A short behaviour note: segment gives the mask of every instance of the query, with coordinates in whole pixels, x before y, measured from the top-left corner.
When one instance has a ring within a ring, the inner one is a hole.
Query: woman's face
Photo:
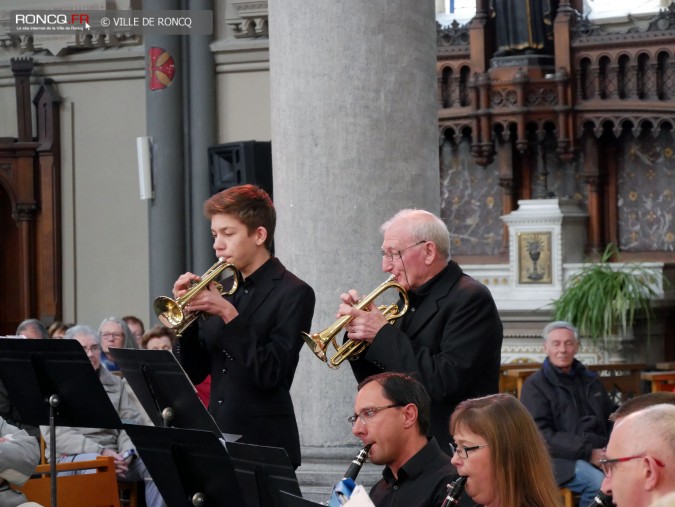
[[[171,339],[167,336],[161,336],[163,337],[158,337],[150,339],[146,345],[147,350],[167,350],[172,351],[172,344]]]
[[[497,505],[496,485],[493,485],[491,456],[489,447],[482,447],[468,451],[468,458],[461,458],[456,452],[452,458],[452,464],[456,466],[460,476],[467,476],[467,481],[465,487],[465,491],[476,503],[487,507]],[[456,429],[454,439],[459,450],[488,444],[484,438],[472,432],[460,424]]]
[[[122,348],[124,343],[124,332],[121,325],[113,321],[109,321],[101,326],[100,332],[101,344],[103,352],[107,354],[110,348]]]

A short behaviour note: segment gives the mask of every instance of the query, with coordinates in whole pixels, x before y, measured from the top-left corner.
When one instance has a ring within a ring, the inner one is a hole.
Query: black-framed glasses
[[[353,427],[357,419],[360,419],[363,424],[367,424],[367,422],[373,418],[377,413],[385,409],[403,406],[399,404],[391,404],[391,405],[376,407],[372,407],[366,408],[362,410],[357,414],[355,414],[347,418],[348,421]]]
[[[647,457],[643,454],[639,454],[641,455],[637,455],[619,458],[609,459],[604,459],[599,461],[599,466],[602,471],[607,478],[611,477],[614,468],[616,464],[633,460]],[[660,467],[665,467],[664,463],[657,459],[652,457],[655,463]]]
[[[453,454],[457,453],[458,456],[463,459],[467,459],[469,456],[469,452],[474,451],[481,448],[490,446],[487,444],[485,444],[467,447],[457,446],[456,448],[451,442],[449,445]]]
[[[389,262],[393,262],[395,254],[402,258],[403,253],[407,250],[419,245],[426,243],[429,240],[421,240],[416,243],[405,248],[395,251],[391,252],[381,251],[381,255]]]

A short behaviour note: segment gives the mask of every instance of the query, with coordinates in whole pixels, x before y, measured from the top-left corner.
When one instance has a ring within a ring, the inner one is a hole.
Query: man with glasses
[[[581,507],[589,505],[599,490],[603,475],[598,468],[599,460],[603,458],[611,429],[609,417],[616,407],[596,373],[587,369],[575,356],[579,349],[578,333],[575,327],[564,321],[554,321],[543,329],[543,347],[547,357],[538,371],[525,380],[521,395],[521,401],[533,417],[548,445],[553,461],[557,484],[581,495]]]
[[[352,433],[363,441],[364,446],[370,444],[369,459],[372,463],[385,466],[382,479],[374,485],[370,492],[370,498],[376,507],[386,507],[396,505],[410,507],[439,507],[447,493],[447,485],[457,478],[456,470],[450,461],[450,457],[441,450],[436,439],[430,436],[430,398],[422,385],[410,376],[399,373],[383,373],[368,378],[360,383],[354,405],[354,414],[347,419],[352,425]]]
[[[607,447],[606,458],[600,461],[600,466],[605,475],[602,485],[602,491],[612,496],[614,504],[618,507],[648,507],[658,499],[675,490],[675,406],[667,404],[659,404],[633,413],[621,418],[614,428]]]
[[[423,210],[406,209],[399,212],[382,226],[382,270],[393,275],[408,292],[410,307],[406,314],[391,325],[373,303],[361,311],[354,307],[360,296],[354,289],[342,295],[338,315],[349,315],[354,318],[346,327],[347,339],[362,340],[370,344],[359,358],[349,362],[358,382],[371,375],[387,371],[411,373],[421,382],[431,397],[431,433],[445,451],[449,453],[449,418],[457,404],[466,399],[498,392],[500,358],[503,329],[493,298],[487,288],[463,272],[459,265],[450,259],[448,229],[444,222],[431,213]]]

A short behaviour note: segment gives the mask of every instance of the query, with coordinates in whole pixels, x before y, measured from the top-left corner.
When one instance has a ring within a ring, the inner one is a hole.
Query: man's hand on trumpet
[[[348,339],[361,340],[371,343],[378,331],[389,322],[375,304],[371,303],[363,309],[360,310],[354,306],[360,301],[360,295],[355,290],[351,290],[347,293],[343,293],[340,297],[341,301],[337,315],[338,318],[348,315],[353,318],[345,327]]]

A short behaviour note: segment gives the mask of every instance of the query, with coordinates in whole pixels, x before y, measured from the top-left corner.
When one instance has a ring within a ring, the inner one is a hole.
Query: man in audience
[[[581,495],[580,505],[585,506],[590,504],[600,488],[603,476],[598,467],[605,454],[604,449],[607,444],[611,428],[609,417],[615,407],[597,374],[587,369],[574,357],[579,349],[578,332],[572,325],[563,321],[555,321],[546,326],[543,332],[544,350],[547,356],[541,368],[525,381],[520,399],[533,417],[548,445],[553,461],[556,480],[559,485]]]
[[[612,496],[614,504],[618,507],[648,507],[662,497],[675,491],[675,406],[668,404],[658,404],[627,415],[617,422],[612,433],[607,447],[606,458],[599,462],[606,477],[602,483],[602,491]]]
[[[145,328],[143,322],[138,317],[131,315],[127,315],[121,319],[126,322],[130,330],[139,349],[143,348],[141,344],[145,332]]]
[[[457,478],[456,468],[450,463],[451,458],[441,450],[435,438],[430,436],[430,398],[423,386],[410,376],[400,373],[382,373],[367,378],[359,384],[354,406],[354,415],[348,419],[352,425],[352,433],[363,441],[364,445],[370,444],[369,459],[372,463],[385,466],[382,479],[370,490],[370,497],[376,507],[399,505],[409,507],[439,507],[447,493],[447,485]]]
[[[26,498],[22,493],[11,488],[11,485],[21,486],[29,479],[40,459],[40,449],[36,439],[29,435],[24,431],[7,423],[4,419],[0,416],[0,507],[15,507],[26,503]]]
[[[124,430],[99,428],[69,427],[58,426],[56,430],[56,442],[57,462],[85,461],[94,459],[99,455],[113,457],[119,481],[145,481],[145,495],[147,507],[166,507],[164,502],[141,459],[137,455],[131,439]],[[79,325],[68,330],[64,339],[75,339],[81,344],[85,352],[120,418],[124,422],[138,423],[142,420],[142,416],[130,393],[130,389],[126,381],[110,373],[100,362],[101,344],[99,334],[89,326]],[[50,431],[48,426],[40,426],[46,442],[47,456],[50,448]]]
[[[49,334],[47,329],[42,322],[36,319],[28,319],[21,322],[17,328],[16,335],[21,336],[30,339],[49,339]]]

